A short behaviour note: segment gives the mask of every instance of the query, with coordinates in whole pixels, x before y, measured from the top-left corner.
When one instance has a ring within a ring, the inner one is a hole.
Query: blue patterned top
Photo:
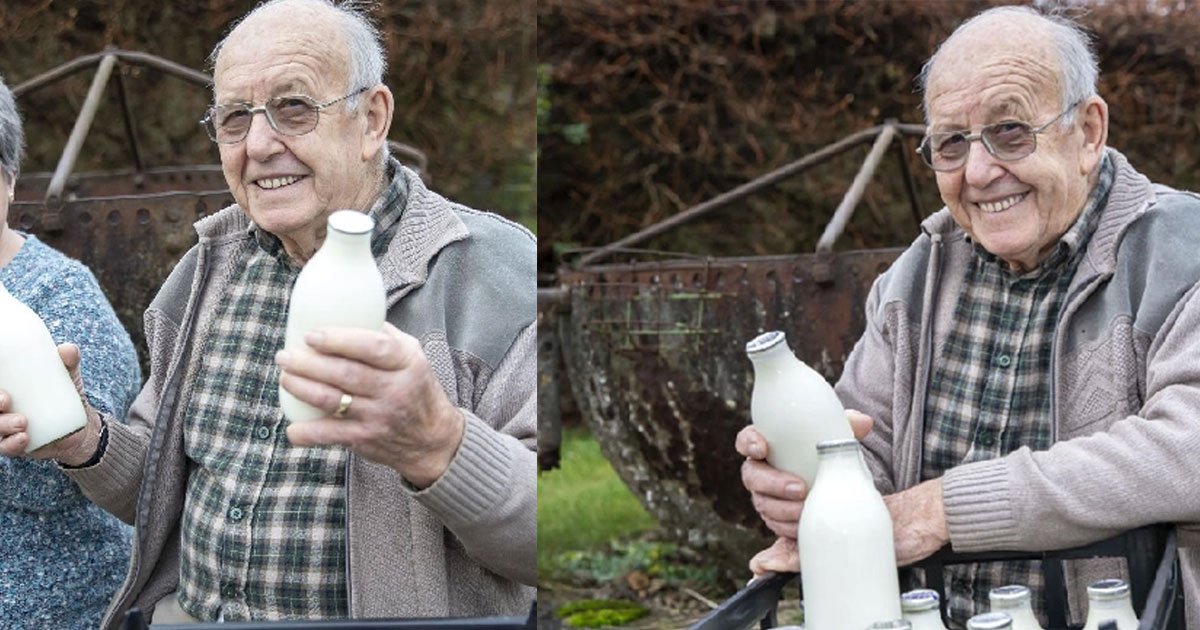
[[[128,567],[131,529],[84,497],[76,485],[59,470],[54,462],[0,457],[0,530],[4,535],[4,553],[0,555],[0,628],[95,629],[115,590],[121,585]],[[0,280],[12,295],[41,316],[56,343],[71,342],[81,347],[83,379],[89,402],[97,409],[122,420],[140,388],[141,373],[133,345],[89,269],[30,236],[25,235],[26,240],[14,259],[0,269]]]

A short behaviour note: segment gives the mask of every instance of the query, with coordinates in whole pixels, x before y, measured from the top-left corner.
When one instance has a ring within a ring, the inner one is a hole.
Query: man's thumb
[[[81,353],[79,347],[73,344],[67,343],[65,344],[59,344],[57,348],[60,358],[67,369],[76,388],[82,397],[84,392],[82,378],[80,369]]]

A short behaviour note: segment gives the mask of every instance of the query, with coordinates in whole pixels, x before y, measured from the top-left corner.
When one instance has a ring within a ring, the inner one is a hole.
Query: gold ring
[[[352,395],[348,393],[343,393],[340,399],[337,409],[334,411],[333,416],[340,418],[344,416],[348,411],[353,401]]]

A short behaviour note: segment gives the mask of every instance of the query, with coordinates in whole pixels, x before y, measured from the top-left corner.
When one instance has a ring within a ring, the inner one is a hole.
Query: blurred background
[[[494,211],[535,228],[535,109],[534,0],[400,0],[377,3],[373,11],[384,37],[388,60],[387,83],[395,95],[396,108],[390,138],[424,151],[429,165],[424,176],[433,189],[466,205]],[[29,0],[0,3],[0,72],[11,87],[81,55],[101,52],[106,46],[149,53],[204,72],[207,55],[235,21],[257,5],[255,0]],[[117,70],[128,94],[144,163],[152,166],[219,163],[218,152],[197,123],[212,97],[209,91],[154,70],[119,63]],[[53,171],[95,73],[94,66],[17,101],[25,118],[28,148],[24,172]],[[132,165],[115,88],[109,85],[75,171],[108,170]]]
[[[837,282],[816,278],[818,265],[907,245],[917,235],[917,221],[941,208],[933,175],[914,153],[919,137],[898,139],[882,160],[829,258],[814,254],[818,239],[869,152],[870,140],[815,167],[632,246],[588,265],[580,262],[586,253],[662,222],[849,136],[889,121],[924,124],[914,79],[936,46],[963,20],[992,5],[1021,3],[990,0],[851,0],[610,2],[599,0],[540,0],[537,9],[539,312],[544,362],[538,414],[552,409],[563,430],[556,449],[543,449],[539,494],[539,572],[547,626],[596,623],[642,628],[682,628],[746,582],[748,554],[770,542],[741,487],[732,436],[748,421],[750,366],[741,351],[745,321],[789,331],[826,311],[861,330],[861,300],[847,311],[830,300],[842,282],[865,287],[886,264],[853,267]],[[1185,189],[1200,190],[1200,6],[1187,0],[1068,0],[1032,3],[1072,15],[1093,32],[1101,68],[1099,91],[1110,107],[1110,144],[1152,180]],[[797,353],[834,380],[848,347],[793,346]],[[554,434],[549,423],[540,425],[539,441]]]
[[[538,191],[542,271],[552,272],[565,249],[603,245],[721,193],[850,134],[893,118],[906,123],[923,123],[913,80],[935,45],[963,19],[999,2],[973,0],[722,2],[691,0],[616,3],[594,0],[544,0],[538,4],[538,145],[541,156]],[[1200,184],[1197,106],[1200,102],[1200,54],[1194,37],[1200,18],[1194,2],[1171,0],[1099,0],[1055,3],[1094,31],[1101,66],[1100,91],[1111,109],[1111,143],[1152,179],[1191,189]],[[648,247],[720,255],[760,255],[811,251],[824,224],[862,160],[865,149],[816,174],[798,179],[650,243]],[[876,180],[892,184],[870,187],[863,201],[866,212],[848,228],[844,247],[875,247],[914,234],[914,226],[891,159]],[[915,155],[910,155],[924,211],[940,208],[933,181]]]

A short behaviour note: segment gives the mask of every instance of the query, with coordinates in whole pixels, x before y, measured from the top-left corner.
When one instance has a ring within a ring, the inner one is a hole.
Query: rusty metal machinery
[[[24,173],[18,178],[14,199],[7,218],[11,227],[33,234],[51,246],[86,264],[95,275],[138,349],[144,373],[147,369],[142,313],[177,260],[196,240],[193,221],[233,202],[219,165],[150,168],[144,167],[121,74],[113,69],[120,62],[159,70],[200,87],[209,86],[209,76],[152,55],[109,48],[102,53],[80,57],[41,74],[13,88],[17,99],[93,66],[96,72],[54,173]],[[102,172],[74,173],[74,166],[111,78],[114,82],[122,112],[133,165],[125,169]]]
[[[743,571],[750,556],[771,542],[740,481],[741,459],[733,449],[735,434],[748,423],[752,372],[743,344],[764,330],[783,330],[800,358],[834,381],[864,326],[863,306],[874,279],[892,263],[904,248],[834,252],[832,247],[888,146],[899,138],[924,132],[921,126],[889,124],[860,133],[684,213],[688,220],[803,170],[859,144],[874,143],[860,171],[833,216],[815,252],[788,256],[732,258],[690,257],[605,265],[595,261],[668,229],[659,224],[589,255],[586,264],[559,269],[556,286],[539,290],[540,316],[556,321],[557,340],[542,345],[546,353],[557,343],[572,396],[607,458],[640,501],[673,537],[703,546],[715,553],[714,560],[732,571]],[[546,448],[556,447],[556,438],[539,434],[539,443]],[[557,418],[539,417],[539,432],[554,424]],[[538,409],[542,417],[557,412],[557,403]],[[554,357],[542,356],[543,372],[554,366]],[[910,195],[914,216],[920,216],[915,195]],[[663,223],[681,224],[678,216]]]

